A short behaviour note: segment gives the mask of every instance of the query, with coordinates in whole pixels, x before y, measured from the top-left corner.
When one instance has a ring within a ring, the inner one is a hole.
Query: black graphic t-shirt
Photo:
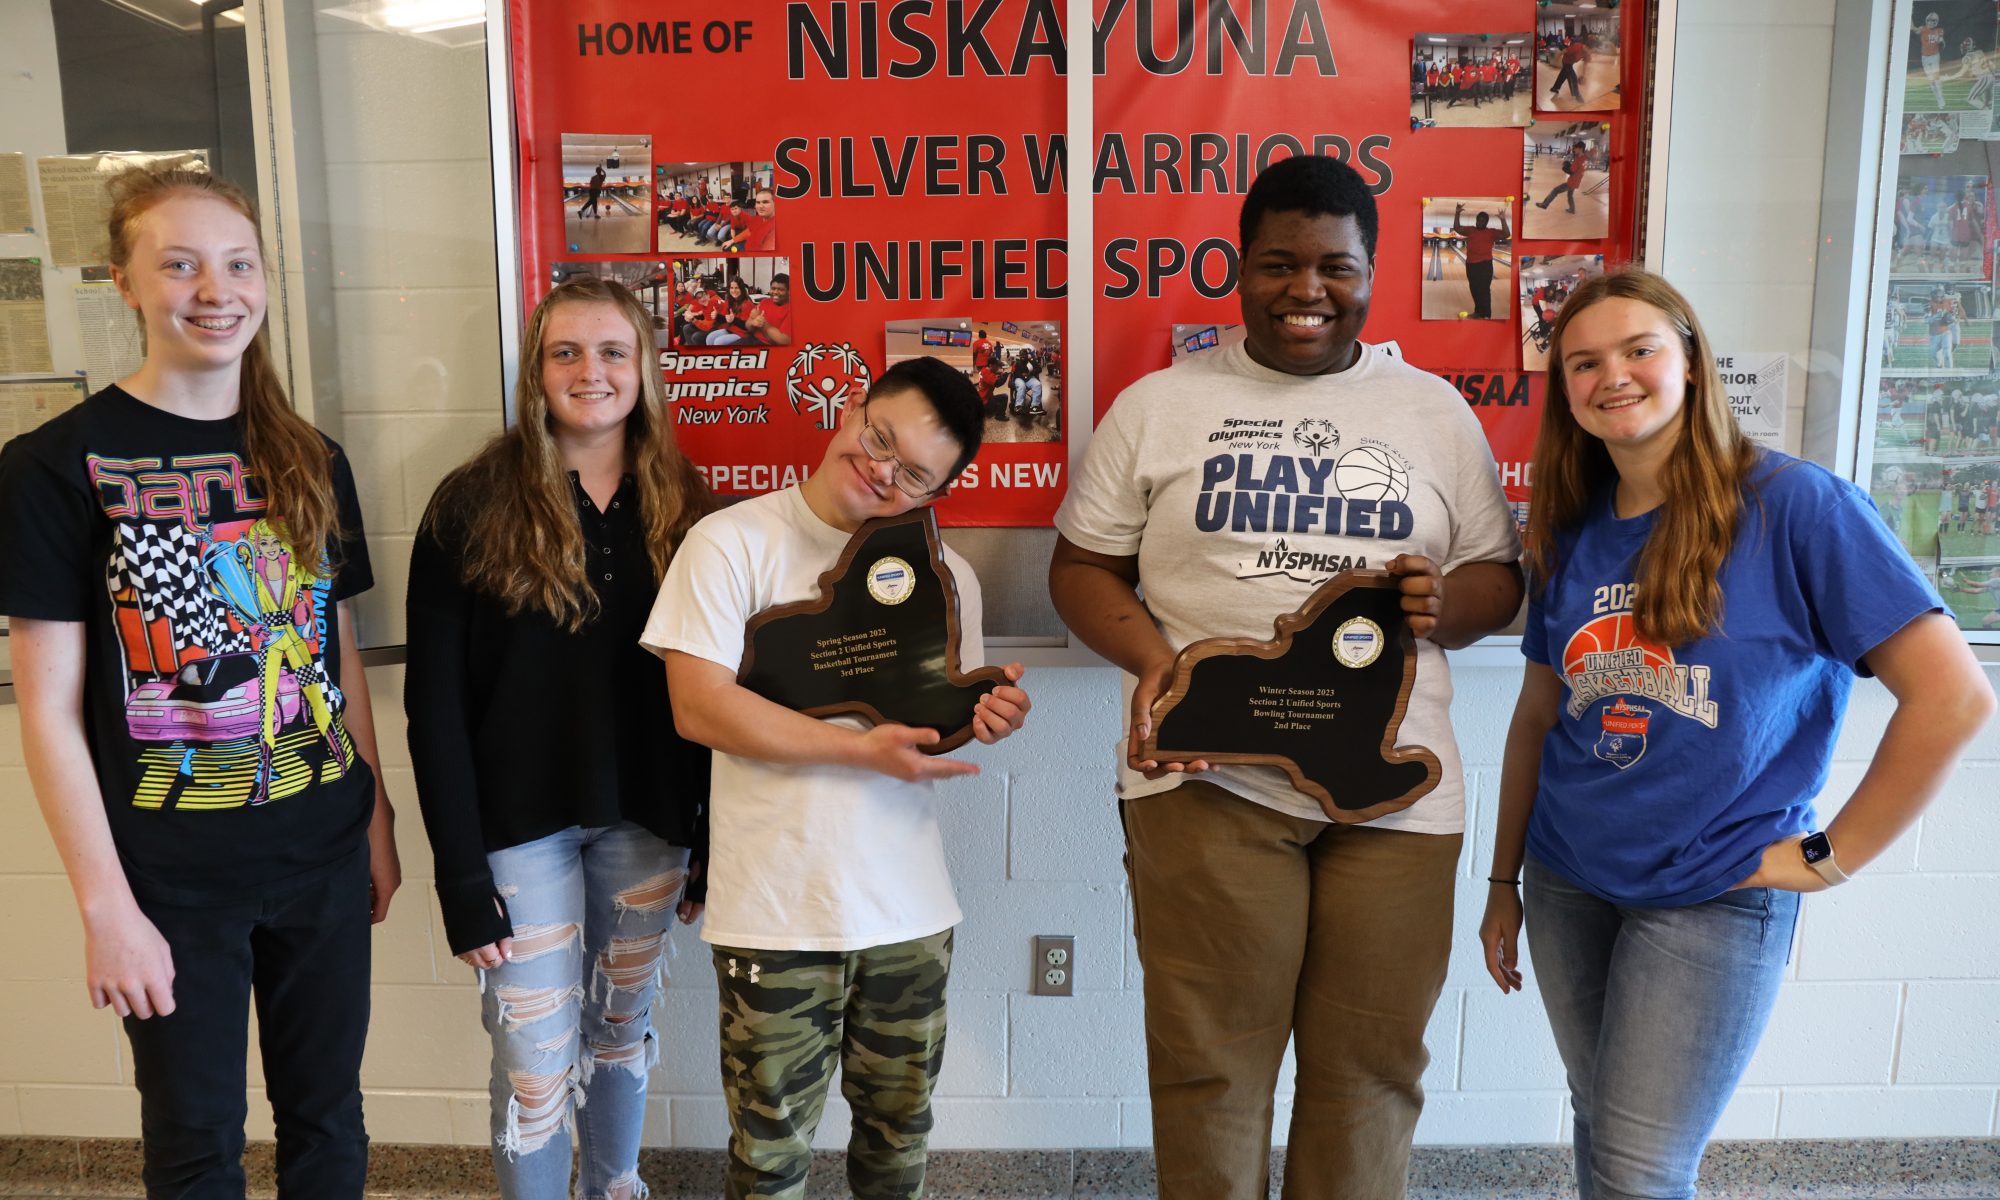
[[[194,421],[148,406],[114,385],[0,450],[0,613],[15,618],[84,622],[86,629],[85,725],[114,840],[135,893],[166,903],[215,903],[257,894],[276,884],[305,882],[357,850],[372,812],[373,776],[344,727],[345,701],[339,686],[337,603],[373,585],[353,479],[344,455],[329,441],[343,539],[326,554],[300,554],[267,519],[261,492],[250,478],[238,420]]]

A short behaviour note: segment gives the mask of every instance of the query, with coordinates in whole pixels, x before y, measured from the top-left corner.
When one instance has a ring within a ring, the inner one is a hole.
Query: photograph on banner
[[[1488,196],[1480,197],[1423,197],[1421,229],[1424,250],[1419,262],[1423,272],[1421,317],[1426,320],[1506,320],[1513,295],[1511,197]]]
[[[1522,256],[1519,261],[1522,344],[1522,369],[1530,371],[1549,371],[1548,352],[1556,318],[1566,300],[1586,277],[1604,273],[1603,255],[1563,255],[1559,256]]]
[[[655,198],[658,205],[658,250],[663,253],[721,253],[770,254],[780,249],[776,197],[772,185],[772,163],[768,162],[700,162],[660,163],[655,168]]]
[[[571,254],[641,254],[652,253],[651,136],[643,133],[607,134],[564,132],[561,136],[560,187],[564,245]]]
[[[1988,175],[1905,176],[1898,179],[1894,204],[1890,272],[1895,277],[1990,280],[1992,276],[1994,224]]]
[[[1461,128],[1527,126],[1531,119],[1527,54],[1529,39],[1528,33],[1417,33],[1412,38],[1411,113],[1413,127]]]
[[[1960,113],[1922,112],[1908,115],[1905,120],[1900,141],[1900,154],[1942,154],[1957,151],[1961,142]]]
[[[1242,324],[1218,324],[1182,323],[1171,326],[1171,362],[1178,362],[1184,358],[1218,349],[1243,341],[1246,335]]]
[[[893,321],[885,323],[885,368],[914,357],[934,357],[957,369],[971,381],[986,406],[985,443],[1060,442],[1065,398],[1062,382],[1062,346],[1060,322],[934,317]]]
[[[1997,29],[1994,5],[1986,0],[1917,0],[1913,6],[1904,59],[1904,112],[1987,112],[1992,108],[1994,75],[2000,64],[1995,58]]]
[[[1544,3],[1537,6],[1534,40],[1536,108],[1557,111],[1608,111],[1622,107],[1621,13],[1618,7],[1602,7],[1594,3]]]
[[[1530,125],[1524,134],[1524,200],[1521,235],[1526,239],[1593,240],[1605,238],[1609,229],[1611,184],[1608,123],[1541,120]]]
[[[620,261],[557,262],[550,269],[551,285],[558,285],[570,279],[585,275],[618,282],[630,291],[651,316],[657,344],[664,350],[669,344],[671,323],[679,292],[679,277],[674,261]]]
[[[1526,531],[1532,479],[1532,457],[1546,391],[1546,374],[1522,370],[1505,371],[1438,369],[1432,370],[1463,396],[1480,422],[1494,457],[1505,496],[1520,531]]]
[[[1963,285],[1940,281],[1891,281],[1881,374],[1886,377],[1937,377],[1986,375],[1994,369],[1991,285],[1983,281]]]
[[[670,345],[677,348],[741,346],[760,347],[792,345],[796,333],[789,260],[781,257],[760,256],[724,259],[685,258],[673,260],[679,289]]]

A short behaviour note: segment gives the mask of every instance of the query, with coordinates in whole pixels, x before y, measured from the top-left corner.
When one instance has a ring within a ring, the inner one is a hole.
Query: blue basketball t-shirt
[[[1667,648],[1639,636],[1633,616],[1640,556],[1655,514],[1618,519],[1607,488],[1579,531],[1563,537],[1557,572],[1543,591],[1531,590],[1523,653],[1553,668],[1565,683],[1564,703],[1543,747],[1539,788],[1526,839],[1529,853],[1572,883],[1613,902],[1655,906],[1687,905],[1715,897],[1753,873],[1769,843],[1815,828],[1811,801],[1825,783],[1832,746],[1862,657],[1919,615],[1944,606],[1863,491],[1812,463],[1768,451],[1754,472],[1733,548],[1720,573],[1725,611],[1719,630],[1688,645]]]

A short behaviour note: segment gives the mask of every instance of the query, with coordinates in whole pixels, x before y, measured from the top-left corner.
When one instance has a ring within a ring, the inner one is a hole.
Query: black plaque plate
[[[893,722],[939,731],[939,743],[921,748],[928,754],[948,752],[971,738],[973,711],[979,699],[1007,680],[998,666],[963,673],[959,668],[960,627],[956,583],[944,560],[932,510],[927,507],[868,522],[855,532],[833,568],[820,576],[817,599],[777,606],[754,615],[746,625],[746,649],[737,682],[768,699],[813,716],[858,714],[877,724]]]
[[[1348,824],[1367,821],[1409,806],[1436,786],[1442,769],[1428,748],[1395,745],[1416,676],[1416,649],[1401,609],[1397,578],[1381,571],[1345,571],[1322,584],[1301,609],[1277,619],[1272,641],[1220,637],[1191,643],[1178,654],[1168,690],[1154,706],[1153,736],[1146,741],[1143,757],[1161,761],[1262,764],[1284,768],[1298,790],[1313,797],[1331,819]]]

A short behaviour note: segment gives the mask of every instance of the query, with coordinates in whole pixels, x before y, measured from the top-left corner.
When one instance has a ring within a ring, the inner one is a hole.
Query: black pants
[[[1491,314],[1491,290],[1494,274],[1494,262],[1490,259],[1483,262],[1467,262],[1466,273],[1473,304],[1471,317],[1475,319],[1489,318]]]
[[[174,907],[141,900],[141,908],[168,942],[173,956],[175,1010],[170,1016],[125,1019],[142,1105],[145,1185],[149,1196],[193,1200],[244,1196],[245,1182],[240,1162],[245,1137],[248,1012],[255,991],[266,1091],[275,1116],[278,1193],[287,1200],[322,1197],[352,1200],[363,1193],[367,1162],[359,1074],[369,1011],[370,945],[368,856],[365,844],[335,871],[304,888],[225,906]]]
[[[1565,62],[1561,67],[1558,75],[1550,91],[1551,96],[1557,95],[1566,81],[1569,85],[1573,99],[1580,102],[1581,98],[1574,64]]]

